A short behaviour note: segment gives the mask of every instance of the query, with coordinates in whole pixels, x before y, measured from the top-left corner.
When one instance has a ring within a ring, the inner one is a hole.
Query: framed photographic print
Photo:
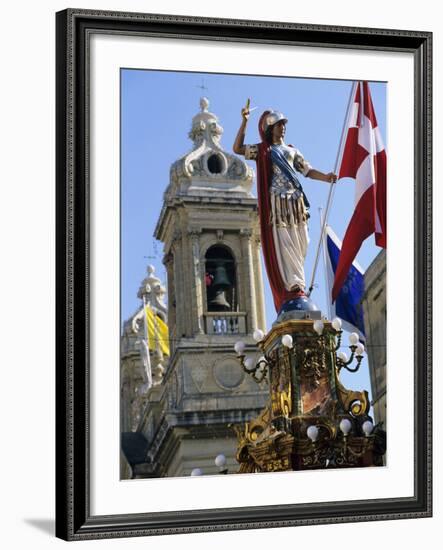
[[[72,540],[431,516],[431,33],[322,26],[71,9],[57,15],[57,537]]]

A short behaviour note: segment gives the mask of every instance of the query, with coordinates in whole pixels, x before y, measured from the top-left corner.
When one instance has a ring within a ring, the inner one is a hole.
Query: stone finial
[[[201,97],[200,100],[200,105],[202,112],[208,112],[209,102],[208,98],[204,97]]]
[[[147,276],[143,279],[138,292],[138,298],[146,300],[144,301],[158,309],[166,320],[167,307],[164,302],[164,298],[166,291],[159,278],[155,276],[155,267],[152,265],[147,265]]]
[[[219,122],[217,115],[209,110],[210,101],[207,97],[201,96],[200,101],[200,109],[192,119],[192,125],[188,135],[193,142],[192,150],[187,153],[171,165],[170,174],[170,185],[167,190],[167,198],[178,192],[182,194],[186,192],[194,193],[194,188],[196,194],[207,193],[209,189],[208,184],[211,185],[210,190],[219,193],[233,192],[251,196],[250,190],[252,185],[253,173],[247,163],[236,156],[224,150],[221,141],[223,133],[223,128]],[[201,191],[198,187],[202,187]]]
[[[205,97],[201,97],[200,102],[201,111],[194,116],[192,122],[192,128],[188,135],[194,143],[194,150],[203,147],[220,150],[221,148],[219,141],[223,132],[223,129],[219,123],[216,115],[208,110],[209,104],[209,99]]]

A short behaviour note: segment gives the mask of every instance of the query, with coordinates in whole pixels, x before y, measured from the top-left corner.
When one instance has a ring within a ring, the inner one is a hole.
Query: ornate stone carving
[[[245,373],[239,369],[237,361],[231,357],[222,357],[214,363],[212,368],[215,381],[223,390],[233,391],[241,385],[245,378]]]
[[[200,227],[190,226],[187,231],[187,234],[192,238],[199,238],[199,237],[202,233],[202,228]]]
[[[155,308],[160,312],[162,318],[166,321],[167,311],[167,307],[164,302],[164,298],[166,294],[166,290],[159,278],[155,276],[155,267],[150,264],[147,268],[148,275],[142,282],[137,295],[142,300],[144,297],[145,303],[149,304]]]
[[[223,132],[223,128],[218,122],[217,117],[208,111],[209,101],[207,98],[203,97],[200,101],[201,113],[200,113],[194,117],[191,130],[189,134],[190,139],[198,146],[205,140],[210,142],[217,147],[219,147],[219,142]]]
[[[241,192],[249,195],[253,177],[252,169],[244,160],[224,150],[221,144],[223,129],[218,120],[217,116],[208,110],[209,102],[206,98],[202,98],[200,102],[201,111],[193,118],[191,130],[188,135],[193,142],[193,149],[188,153],[173,163],[170,169],[170,185],[166,193],[167,198],[172,198],[180,188],[180,194],[184,190],[181,184],[198,186],[199,180],[210,181],[222,185],[214,188],[214,192],[224,192],[234,185],[236,193]]]
[[[252,229],[248,228],[241,228],[240,231],[240,236],[243,238],[248,240],[252,238],[253,233]]]

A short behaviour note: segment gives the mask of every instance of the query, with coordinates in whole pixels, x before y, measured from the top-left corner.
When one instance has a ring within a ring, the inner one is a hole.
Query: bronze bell
[[[215,269],[215,273],[214,280],[212,286],[215,292],[215,296],[209,303],[209,309],[213,311],[225,311],[230,309],[231,307],[229,303],[226,299],[225,291],[232,286],[231,285],[226,271],[225,264],[219,263]]]
[[[231,284],[227,275],[225,265],[220,263],[215,269],[215,274],[213,283],[213,287],[218,289],[219,287],[225,289],[230,288]]]

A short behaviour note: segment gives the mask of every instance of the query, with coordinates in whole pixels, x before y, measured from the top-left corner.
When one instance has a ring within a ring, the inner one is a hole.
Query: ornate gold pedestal
[[[367,415],[370,406],[367,391],[348,391],[340,382],[339,375],[342,368],[357,371],[362,357],[357,357],[357,368],[348,368],[354,358],[357,346],[351,346],[351,358],[345,362],[342,356],[336,356],[341,340],[341,331],[336,331],[328,321],[323,321],[323,331],[314,331],[314,321],[307,319],[286,321],[275,326],[259,344],[264,357],[263,367],[269,382],[270,396],[269,403],[258,418],[246,424],[243,429],[236,428],[239,441],[237,459],[240,464],[240,472],[262,472],[324,468],[375,466],[382,465],[386,444],[385,433],[380,426],[373,427],[371,418]],[[291,335],[293,344],[291,348],[282,344],[283,335]],[[244,362],[243,354],[240,358]]]

